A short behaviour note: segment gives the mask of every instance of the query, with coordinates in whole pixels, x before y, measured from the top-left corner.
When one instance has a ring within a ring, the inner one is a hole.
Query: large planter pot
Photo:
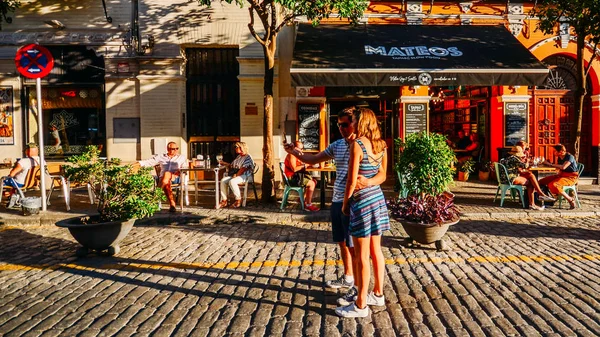
[[[461,181],[467,181],[469,177],[469,172],[465,172],[459,171],[458,174],[458,180]]]
[[[458,223],[460,219],[439,225],[434,223],[432,224],[422,224],[404,220],[400,220],[401,224],[409,237],[409,241],[415,241],[422,244],[428,244],[435,243],[437,250],[445,250],[447,247],[442,239],[450,226]]]
[[[83,224],[80,217],[76,217],[63,220],[57,222],[56,226],[64,228],[68,228],[71,234],[83,247],[75,253],[79,256],[85,256],[90,250],[100,252],[104,252],[109,255],[114,255],[120,252],[119,243],[123,240],[132,228],[136,219],[124,221],[116,221],[100,223],[93,223]],[[91,217],[92,223],[95,217]]]
[[[479,171],[479,180],[482,181],[488,181],[490,176],[490,172]]]

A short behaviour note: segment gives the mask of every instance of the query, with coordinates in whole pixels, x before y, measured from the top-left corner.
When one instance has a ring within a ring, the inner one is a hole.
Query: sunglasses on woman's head
[[[350,123],[344,122],[342,123],[337,123],[337,126],[341,128],[348,128],[350,125]]]
[[[176,147],[174,148],[170,147],[172,148],[168,148],[168,150],[177,150],[180,148]]]

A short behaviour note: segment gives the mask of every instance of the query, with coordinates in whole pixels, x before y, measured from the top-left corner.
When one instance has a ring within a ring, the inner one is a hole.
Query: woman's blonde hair
[[[385,149],[386,145],[385,141],[381,137],[381,133],[377,119],[376,115],[371,109],[367,108],[360,108],[355,112],[354,117],[357,122],[356,133],[357,137],[364,137],[370,140],[373,149],[372,150],[375,155],[381,152]]]
[[[246,143],[244,142],[236,142],[234,145],[234,147],[240,147],[243,153],[244,154],[248,154],[248,147]]]

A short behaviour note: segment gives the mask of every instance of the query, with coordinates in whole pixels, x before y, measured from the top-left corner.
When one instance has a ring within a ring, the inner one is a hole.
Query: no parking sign
[[[20,48],[17,52],[15,58],[16,67],[20,74],[28,78],[36,79],[36,84],[38,119],[38,131],[39,151],[40,163],[44,163],[44,130],[42,112],[41,78],[47,76],[51,71],[54,65],[54,60],[49,50],[37,44],[30,44]],[[45,181],[46,174],[41,174],[40,178],[42,211],[46,211],[47,207]]]
[[[16,53],[15,62],[18,71],[25,77],[35,79],[47,76],[51,71],[54,65],[54,60],[49,50],[37,44],[30,44],[20,48]]]

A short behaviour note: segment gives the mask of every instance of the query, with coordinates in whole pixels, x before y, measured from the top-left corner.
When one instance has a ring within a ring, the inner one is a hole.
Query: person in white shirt
[[[25,157],[18,160],[13,167],[4,181],[4,185],[13,187],[10,192],[8,192],[9,201],[7,207],[10,208],[18,201],[18,193],[16,193],[16,187],[20,188],[24,186],[26,177],[30,169],[39,165],[38,148],[36,143],[30,143],[26,146]]]
[[[169,142],[167,145],[167,153],[156,155],[149,159],[140,161],[138,162],[140,166],[145,167],[160,165],[159,185],[163,190],[166,196],[170,206],[169,211],[174,213],[176,210],[176,206],[175,199],[173,195],[171,185],[173,181],[177,184],[180,174],[180,168],[188,168],[188,162],[185,156],[178,154],[179,146],[174,142]]]

